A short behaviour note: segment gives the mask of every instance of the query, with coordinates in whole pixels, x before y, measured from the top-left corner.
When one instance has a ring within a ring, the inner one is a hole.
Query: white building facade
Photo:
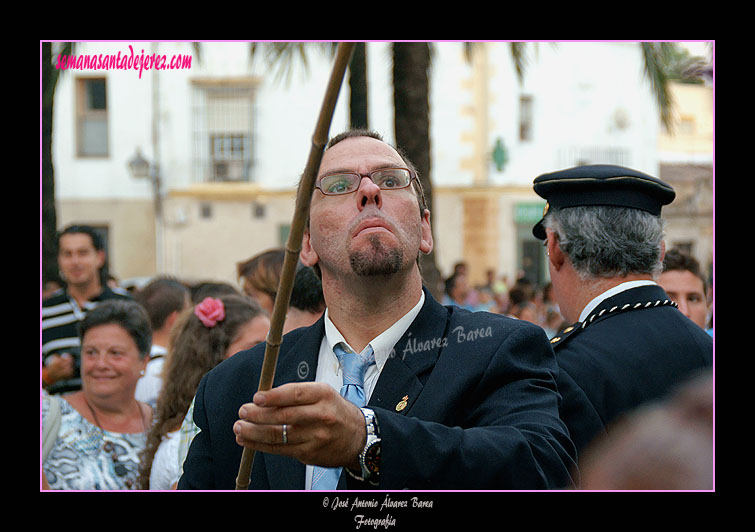
[[[293,210],[296,183],[305,166],[316,121],[332,65],[332,57],[316,43],[306,43],[308,68],[296,64],[289,81],[276,78],[259,55],[250,59],[250,42],[208,42],[197,48],[189,42],[78,42],[75,56],[165,56],[167,60],[190,57],[190,68],[135,70],[70,68],[61,74],[55,94],[53,156],[59,226],[75,222],[97,225],[107,237],[110,269],[120,279],[167,273],[189,280],[219,280],[236,283],[235,263],[285,242]],[[433,215],[438,265],[446,276],[456,261],[468,261],[474,282],[480,282],[486,268],[512,277],[522,269],[540,281],[545,280],[543,251],[530,232],[545,203],[531,191],[532,179],[542,173],[584,163],[616,163],[658,176],[659,114],[643,69],[639,43],[626,42],[529,43],[524,78],[518,81],[507,42],[477,43],[469,61],[460,42],[436,42],[430,79],[431,147],[435,208]],[[393,140],[391,42],[372,42],[367,45],[370,127]],[[155,165],[161,182],[158,212],[150,179],[133,177],[129,165],[138,152]],[[331,135],[346,129],[348,122],[348,85],[344,81],[331,128]]]

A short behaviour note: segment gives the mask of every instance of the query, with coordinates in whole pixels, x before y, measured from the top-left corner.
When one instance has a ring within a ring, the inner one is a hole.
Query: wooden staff
[[[284,260],[271,319],[271,324],[266,340],[266,346],[258,390],[263,391],[269,390],[273,384],[279,348],[282,342],[282,331],[289,302],[298,259],[301,248],[303,232],[309,213],[309,204],[325,146],[328,140],[329,129],[342,81],[354,47],[354,43],[338,43],[335,61],[313,137],[309,157],[297,193],[294,216],[286,245]],[[254,450],[244,447],[236,482],[236,490],[248,489],[254,455]]]

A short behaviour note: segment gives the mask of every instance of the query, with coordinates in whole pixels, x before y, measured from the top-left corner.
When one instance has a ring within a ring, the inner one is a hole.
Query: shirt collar
[[[383,366],[393,351],[394,346],[400,339],[409,327],[419,313],[425,301],[425,295],[423,290],[421,296],[417,304],[387,329],[370,341],[368,345],[372,346],[378,370],[382,370]],[[339,343],[344,343],[351,351],[355,351],[348,343],[332,322],[329,317],[328,309],[326,308],[324,316],[325,336],[329,351],[334,356],[333,347]]]
[[[655,281],[647,280],[640,280],[636,281],[631,281],[625,282],[613,287],[597,296],[586,305],[579,317],[579,322],[584,321],[595,308],[603,301],[619,293],[639,286],[656,285]]]

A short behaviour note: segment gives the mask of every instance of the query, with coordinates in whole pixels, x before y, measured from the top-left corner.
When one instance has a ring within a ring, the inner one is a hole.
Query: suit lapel
[[[425,295],[425,302],[417,317],[394,347],[393,352],[384,366],[369,402],[369,406],[380,407],[403,414],[407,414],[420,393],[431,370],[434,366],[447,339],[447,331],[449,316],[447,309],[434,300],[428,291],[423,288]]]
[[[440,304],[425,290],[425,302],[419,314],[396,345],[384,367],[368,404],[404,414],[408,413],[419,395],[447,340],[449,316],[448,310]],[[320,346],[324,333],[324,318],[321,317],[315,324],[306,330],[298,341],[280,353],[273,386],[278,386],[284,383],[315,381]],[[264,458],[270,487],[274,490],[304,489],[306,466],[297,460],[282,456],[266,454]],[[345,479],[342,473],[338,488],[345,489]]]
[[[324,332],[324,321],[322,316],[317,322],[306,330],[298,341],[280,353],[275,375],[273,387],[289,382],[302,382],[315,381],[320,345]],[[304,464],[295,459],[279,455],[265,454],[264,459],[271,490],[303,490],[305,486],[305,480],[306,468]]]
[[[303,332],[299,340],[285,350],[281,350],[274,379],[274,387],[290,382],[306,382],[315,380],[321,342],[324,335],[324,316]]]

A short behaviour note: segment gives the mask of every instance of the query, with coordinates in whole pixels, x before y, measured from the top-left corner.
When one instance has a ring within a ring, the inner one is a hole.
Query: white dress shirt
[[[589,302],[582,311],[579,317],[579,322],[583,322],[598,305],[603,301],[619,293],[639,286],[656,285],[655,281],[647,280],[641,280],[637,281],[631,281],[620,284],[602,293]]]
[[[424,292],[422,292],[418,303],[386,330],[369,342],[368,346],[372,347],[375,357],[375,364],[368,367],[365,374],[364,388],[366,401],[368,401],[376,385],[379,375],[397,343],[420,312],[425,300]],[[343,382],[343,378],[340,364],[333,350],[334,346],[342,342],[352,351],[357,352],[348,343],[329,318],[328,308],[324,315],[325,333],[321,342],[315,382],[326,382],[340,393]],[[313,466],[307,464],[306,471],[305,489],[310,490]]]

